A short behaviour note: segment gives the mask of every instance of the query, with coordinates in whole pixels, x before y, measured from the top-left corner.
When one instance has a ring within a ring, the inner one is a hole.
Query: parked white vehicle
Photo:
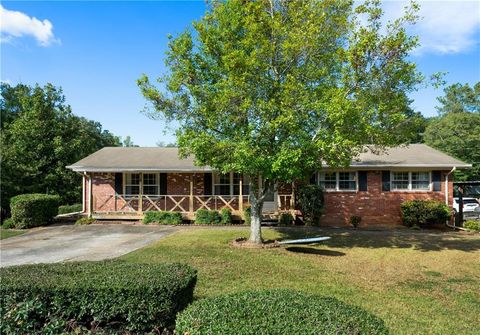
[[[476,212],[480,211],[480,204],[477,199],[473,198],[463,198],[463,212]],[[455,212],[459,212],[459,198],[454,198],[453,204],[453,208]]]

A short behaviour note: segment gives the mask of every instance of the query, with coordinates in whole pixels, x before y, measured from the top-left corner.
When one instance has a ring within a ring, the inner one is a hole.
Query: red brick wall
[[[367,176],[367,192],[325,192],[325,211],[321,219],[320,225],[349,225],[349,220],[352,215],[362,216],[362,225],[397,225],[401,224],[400,204],[404,201],[415,199],[434,199],[445,202],[445,176],[449,171],[442,172],[441,192],[400,192],[394,191],[386,192],[382,192],[382,171],[368,171]],[[450,175],[449,188],[449,203],[451,206],[453,199],[453,183]]]

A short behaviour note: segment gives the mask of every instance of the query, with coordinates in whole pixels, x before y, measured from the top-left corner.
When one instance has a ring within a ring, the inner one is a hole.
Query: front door
[[[276,192],[269,192],[265,198],[263,206],[263,212],[266,213],[276,212],[277,208],[276,197]]]

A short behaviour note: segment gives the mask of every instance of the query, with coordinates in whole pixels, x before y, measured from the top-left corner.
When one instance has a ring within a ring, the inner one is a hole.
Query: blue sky
[[[142,2],[108,1],[103,2],[55,1],[48,2],[2,1],[1,40],[1,79],[13,85],[20,82],[30,84],[50,82],[63,88],[65,95],[75,114],[99,121],[105,128],[122,137],[130,135],[135,143],[144,146],[154,146],[157,141],[174,142],[173,131],[166,129],[161,121],[153,121],[140,113],[145,103],[136,85],[136,80],[143,73],[155,78],[164,73],[163,61],[167,43],[167,35],[180,32],[189,26],[192,21],[201,17],[205,9],[205,1],[180,1],[176,2],[148,1]],[[413,56],[421,71],[427,75],[439,71],[448,71],[446,78],[448,84],[457,82],[473,84],[480,80],[480,1],[421,1],[423,21],[411,31],[420,36],[422,46]],[[426,88],[412,95],[414,108],[427,116],[435,115],[436,98],[443,91]],[[401,0],[385,2],[386,18],[396,17],[405,3]]]

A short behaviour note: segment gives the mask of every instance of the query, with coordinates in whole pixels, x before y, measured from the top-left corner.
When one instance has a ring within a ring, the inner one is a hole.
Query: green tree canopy
[[[480,114],[464,112],[447,113],[442,117],[431,120],[425,132],[425,143],[431,146],[449,154],[461,160],[473,165],[472,170],[466,170],[456,174],[457,179],[462,180],[480,180]]]
[[[33,87],[21,84],[14,86],[2,83],[0,104],[2,119],[1,131],[2,157],[1,167],[2,171],[1,205],[4,210],[8,208],[10,198],[15,195],[25,193],[45,193],[60,194],[64,203],[72,203],[81,200],[81,177],[65,167],[105,146],[119,146],[118,138],[102,128],[101,124],[72,114],[70,106],[65,103],[65,98],[61,89],[48,84],[43,87],[37,85]]]
[[[471,88],[468,83],[464,85],[457,83],[449,86],[444,89],[444,96],[438,97],[437,100],[441,103],[436,108],[440,115],[451,113],[467,112],[480,113],[480,82],[478,82]]]
[[[260,219],[264,198],[280,182],[289,182],[303,178],[319,167],[321,160],[332,166],[347,166],[358,153],[362,144],[395,145],[404,141],[406,135],[398,131],[398,125],[409,118],[409,102],[407,95],[422,79],[408,55],[417,45],[417,38],[407,35],[405,26],[416,21],[416,5],[407,10],[403,17],[383,27],[381,21],[382,11],[380,1],[369,1],[354,8],[353,1],[321,0],[293,1],[266,0],[256,1],[229,0],[213,2],[203,18],[193,24],[194,31],[188,30],[170,39],[166,62],[168,72],[159,79],[160,87],[154,86],[146,75],[137,80],[141,91],[151,105],[147,112],[154,118],[161,117],[178,122],[177,142],[183,155],[195,154],[197,164],[211,166],[223,172],[234,171],[250,176],[250,197],[252,209],[251,242],[261,243]],[[257,188],[259,175],[264,180],[263,187]]]

